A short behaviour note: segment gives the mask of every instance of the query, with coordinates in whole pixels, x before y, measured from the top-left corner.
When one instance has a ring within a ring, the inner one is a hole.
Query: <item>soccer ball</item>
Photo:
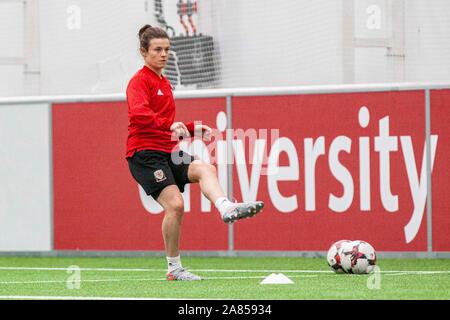
[[[374,270],[376,262],[376,253],[374,248],[367,242],[358,240],[343,244],[342,249],[340,254],[341,260],[341,265],[343,269],[346,273],[363,274],[370,273]]]
[[[328,264],[335,273],[344,273],[344,271],[341,265],[341,255],[340,255],[344,244],[352,242],[349,240],[341,240],[332,244],[328,251],[327,256],[327,260]]]

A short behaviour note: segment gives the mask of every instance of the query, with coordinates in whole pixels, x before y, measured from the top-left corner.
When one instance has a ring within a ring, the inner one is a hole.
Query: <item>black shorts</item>
[[[145,191],[147,195],[151,195],[156,200],[163,189],[169,185],[177,185],[181,193],[184,192],[184,188],[185,184],[191,183],[188,178],[188,169],[191,162],[194,161],[194,157],[185,152],[181,151],[170,153],[160,151],[148,150],[142,150],[137,152],[131,157],[127,159],[130,171],[133,177],[142,187]]]

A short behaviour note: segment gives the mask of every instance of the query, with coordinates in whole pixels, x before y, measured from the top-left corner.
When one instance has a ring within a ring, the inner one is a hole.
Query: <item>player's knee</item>
[[[216,175],[217,173],[216,167],[213,165],[209,164],[205,164],[205,170],[206,170],[210,173]]]
[[[184,213],[184,202],[182,198],[176,198],[171,200],[170,207],[171,211],[178,216],[182,216]]]
[[[217,173],[216,167],[213,165],[202,162],[198,162],[198,163],[193,164],[193,176],[199,179],[203,176],[212,174],[216,175]]]
[[[202,163],[200,164],[199,165],[199,172],[200,170],[202,174],[216,174],[216,167],[213,165],[206,163]]]

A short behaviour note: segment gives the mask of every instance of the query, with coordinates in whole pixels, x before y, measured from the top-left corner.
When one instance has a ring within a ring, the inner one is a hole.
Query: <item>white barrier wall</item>
[[[21,105],[0,105],[0,251],[46,251],[51,250],[52,229],[51,225],[50,170],[50,137],[49,104]]]

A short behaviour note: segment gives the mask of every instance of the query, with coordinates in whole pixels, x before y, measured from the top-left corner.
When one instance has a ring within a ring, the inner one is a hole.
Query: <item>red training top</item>
[[[144,65],[131,79],[128,84],[126,91],[129,123],[128,128],[128,135],[126,157],[132,157],[136,151],[145,150],[156,150],[170,153],[178,145],[178,141],[172,138],[172,133],[169,128],[173,124],[175,117],[175,104],[170,83],[163,75],[161,78],[153,71]],[[192,137],[194,134],[194,123],[192,122],[185,124]]]

